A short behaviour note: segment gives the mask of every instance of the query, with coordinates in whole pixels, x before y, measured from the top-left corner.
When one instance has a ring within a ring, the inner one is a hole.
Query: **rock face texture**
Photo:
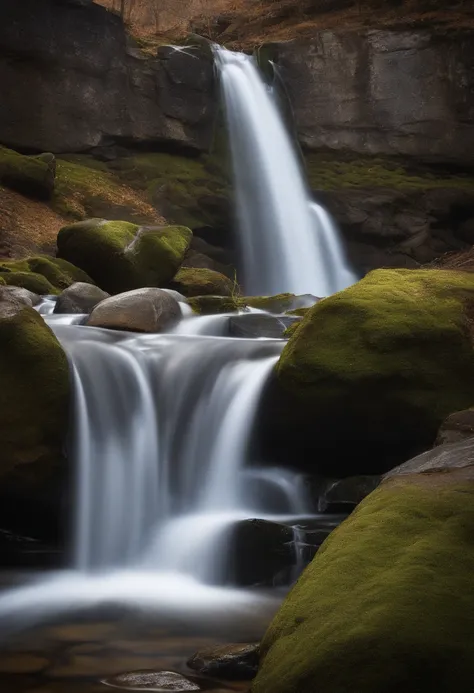
[[[411,156],[426,160],[472,164],[474,145],[474,48],[472,32],[436,33],[424,30],[395,31],[374,30],[364,33],[322,31],[308,42],[294,41],[277,45],[278,62],[293,105],[299,139],[302,144],[312,149],[348,150],[361,153]]]
[[[118,144],[162,144],[199,150],[207,148],[210,140],[212,117],[213,67],[209,58],[190,48],[184,53],[165,46],[157,58],[150,58],[128,45],[123,25],[119,17],[92,3],[51,0],[2,0],[0,7],[0,82],[2,86],[2,104],[0,110],[0,142],[19,150],[32,151],[71,152]]]

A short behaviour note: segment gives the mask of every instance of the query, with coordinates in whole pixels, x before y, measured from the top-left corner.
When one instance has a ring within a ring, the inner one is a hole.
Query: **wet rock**
[[[195,313],[202,315],[211,315],[236,312],[243,307],[239,299],[231,296],[210,296],[196,296],[189,299],[189,303]]]
[[[445,472],[467,468],[474,466],[474,437],[471,436],[455,443],[444,444],[415,457],[407,462],[396,467],[383,476],[383,481],[414,474],[431,474],[437,472]]]
[[[33,307],[39,304],[42,300],[40,296],[24,288],[13,286],[2,286],[0,288],[0,301],[13,299],[20,302],[29,307]]]
[[[453,413],[445,420],[439,430],[435,445],[440,445],[458,442],[474,436],[474,409],[469,409],[462,411]]]
[[[160,671],[156,672],[145,670],[116,675],[103,682],[113,687],[129,690],[166,691],[177,693],[200,690],[200,686],[196,683],[176,672],[170,671]]]
[[[245,297],[241,300],[245,305],[272,313],[277,314],[286,313],[289,311],[310,307],[317,303],[320,299],[310,294],[297,295],[289,293],[285,293],[273,296],[259,296]]]
[[[181,316],[181,311],[178,303],[173,296],[161,289],[153,288],[144,288],[124,293],[105,299],[94,308],[86,323],[89,326],[149,333],[161,332],[179,320]]]
[[[82,282],[76,282],[62,292],[58,298],[54,308],[54,313],[67,314],[83,314],[90,313],[96,305],[110,296],[110,295],[102,290],[97,286]]]
[[[379,485],[380,481],[380,477],[376,475],[365,475],[361,476],[350,477],[329,483],[327,487],[321,492],[319,489],[319,509],[323,512],[331,512],[330,507],[334,508],[336,504],[343,503],[347,503],[353,506],[357,505]]]
[[[188,660],[187,665],[192,669],[197,671],[202,675],[230,680],[251,680],[256,674],[258,669],[259,653],[259,644],[239,644],[229,644],[207,648],[200,651],[195,654]]]
[[[171,283],[172,288],[189,297],[208,295],[231,296],[235,293],[238,293],[238,287],[227,277],[213,270],[202,268],[192,268],[182,267],[176,274]]]
[[[296,322],[300,322],[301,318],[294,316],[284,316],[278,317],[263,313],[244,313],[230,318],[229,323],[230,336],[246,338],[282,338],[287,328]]]

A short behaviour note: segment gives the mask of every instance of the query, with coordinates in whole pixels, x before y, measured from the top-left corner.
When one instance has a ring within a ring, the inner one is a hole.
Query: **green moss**
[[[189,304],[195,313],[202,315],[208,315],[235,312],[244,307],[243,306],[242,300],[231,296],[218,296],[206,295],[204,296],[196,296],[189,299]]]
[[[6,285],[6,283],[4,279],[0,276],[0,285]]]
[[[51,154],[45,154],[38,156],[24,156],[10,149],[0,147],[0,183],[27,196],[42,199],[49,199],[53,193],[55,177],[55,157]]]
[[[284,313],[293,305],[293,301],[295,298],[295,294],[287,293],[284,293],[272,296],[255,296],[245,297],[241,300],[248,306],[273,313]]]
[[[230,189],[229,182],[223,173],[211,165],[210,161],[204,157],[198,158],[191,158],[161,153],[150,153],[117,160],[110,165],[124,182],[136,188],[147,191],[150,201],[159,207],[166,218],[173,222],[193,229],[206,226],[227,226],[230,215]]]
[[[474,177],[466,175],[453,175],[441,172],[433,172],[429,168],[421,166],[409,168],[398,161],[387,158],[360,156],[356,158],[352,155],[321,153],[310,153],[305,156],[310,184],[313,189],[328,190],[343,188],[371,188],[376,187],[406,190],[424,190],[440,188],[450,188],[474,190]]]
[[[174,276],[182,261],[189,246],[192,236],[191,231],[184,227],[140,227],[130,223],[118,221],[112,222],[99,219],[95,219],[62,228],[58,235],[58,255],[83,268],[94,279],[101,288],[110,293],[116,293],[146,286],[166,286]]]
[[[442,484],[406,482],[402,485],[384,485],[367,497],[351,516],[331,534],[285,601],[266,634],[262,644],[262,665],[252,688],[253,693],[379,693],[417,693],[430,690],[440,693],[470,693],[474,676],[473,635],[474,593],[471,577],[474,569],[474,484],[446,481]]]
[[[172,288],[178,291],[187,297],[218,296],[226,296],[231,297],[235,295],[235,284],[228,278],[216,271],[202,268],[189,268],[183,267],[177,273],[172,282]]]
[[[323,448],[334,449],[344,441],[347,446],[362,444],[366,458],[371,445],[382,462],[391,445],[400,449],[401,455],[431,444],[441,423],[449,413],[469,407],[472,403],[472,384],[474,376],[474,357],[471,338],[470,313],[474,299],[474,274],[453,271],[431,270],[377,270],[350,288],[320,302],[310,309],[285,348],[277,367],[278,382],[293,399],[291,407],[301,406],[301,415],[312,421],[314,434]],[[340,430],[345,434],[341,441]]]
[[[13,304],[7,301],[0,306],[0,476],[18,465],[19,471],[25,478],[32,474],[41,474],[46,471],[31,466],[42,461],[47,465],[60,456],[67,425],[69,393],[69,379],[67,358],[52,332],[34,309]]]
[[[64,260],[45,256],[36,256],[19,260],[0,262],[0,273],[7,284],[24,287],[39,294],[57,293],[68,287],[75,282],[94,283],[84,271]]]

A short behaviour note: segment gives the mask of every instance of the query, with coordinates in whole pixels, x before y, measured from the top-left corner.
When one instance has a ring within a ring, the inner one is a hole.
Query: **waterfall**
[[[271,93],[263,81],[252,57],[216,48],[216,59],[219,67],[231,148],[236,196],[236,205],[243,262],[244,282],[247,293],[257,295],[270,295],[283,292],[308,293],[323,297],[345,288],[357,280],[344,259],[337,229],[326,213],[324,218],[315,213],[306,183],[291,141]]]

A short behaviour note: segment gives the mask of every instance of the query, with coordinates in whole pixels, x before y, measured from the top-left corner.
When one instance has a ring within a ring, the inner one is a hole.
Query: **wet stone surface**
[[[107,685],[128,690],[167,691],[177,693],[181,693],[187,691],[195,691],[200,690],[200,686],[177,672],[169,671],[162,671],[154,672],[145,670],[125,673],[102,681]]]

